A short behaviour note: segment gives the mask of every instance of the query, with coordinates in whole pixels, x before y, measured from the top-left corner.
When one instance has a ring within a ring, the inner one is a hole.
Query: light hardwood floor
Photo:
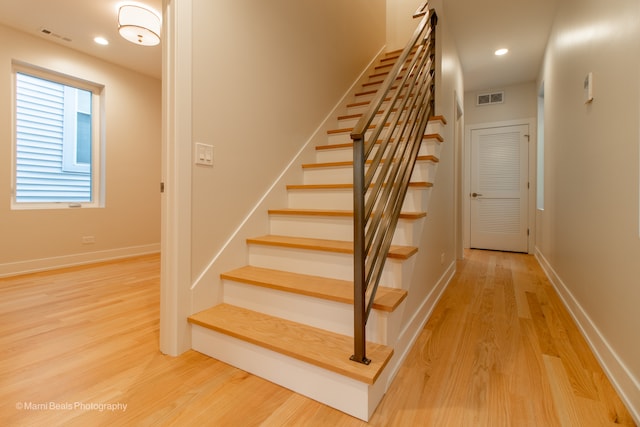
[[[363,422],[191,350],[176,358],[163,355],[158,351],[159,303],[159,256],[147,256],[117,262],[0,279],[0,426],[136,426],[365,426]],[[533,257],[528,255],[468,250],[457,272],[369,424],[379,426],[580,426],[635,425]]]

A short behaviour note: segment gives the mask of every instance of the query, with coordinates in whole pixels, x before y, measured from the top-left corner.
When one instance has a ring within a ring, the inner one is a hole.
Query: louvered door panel
[[[476,248],[526,252],[528,244],[527,227],[527,184],[528,166],[527,143],[528,125],[521,125],[472,130],[471,152],[472,168],[471,219],[470,246]]]

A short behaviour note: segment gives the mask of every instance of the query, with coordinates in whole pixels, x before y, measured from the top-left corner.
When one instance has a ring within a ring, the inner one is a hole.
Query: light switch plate
[[[213,166],[213,152],[214,146],[202,143],[195,143],[195,164],[200,165],[209,166]]]

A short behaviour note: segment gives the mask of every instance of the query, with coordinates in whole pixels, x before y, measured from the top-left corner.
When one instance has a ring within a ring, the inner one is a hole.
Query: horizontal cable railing
[[[370,362],[366,355],[366,323],[370,313],[407,190],[429,119],[434,111],[435,65],[435,28],[438,18],[426,1],[413,16],[422,18],[410,41],[400,55],[372,101],[368,110],[361,118],[350,135],[354,143],[354,354],[350,359],[366,364]]]

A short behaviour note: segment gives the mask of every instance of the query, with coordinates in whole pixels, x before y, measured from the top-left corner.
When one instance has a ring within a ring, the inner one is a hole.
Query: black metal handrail
[[[350,135],[354,143],[354,354],[351,359],[361,363],[369,364],[366,354],[366,323],[370,313],[410,180],[428,122],[434,111],[435,67],[435,29],[437,17],[426,1],[413,16],[422,18],[421,22],[372,101],[368,110],[361,118]]]

